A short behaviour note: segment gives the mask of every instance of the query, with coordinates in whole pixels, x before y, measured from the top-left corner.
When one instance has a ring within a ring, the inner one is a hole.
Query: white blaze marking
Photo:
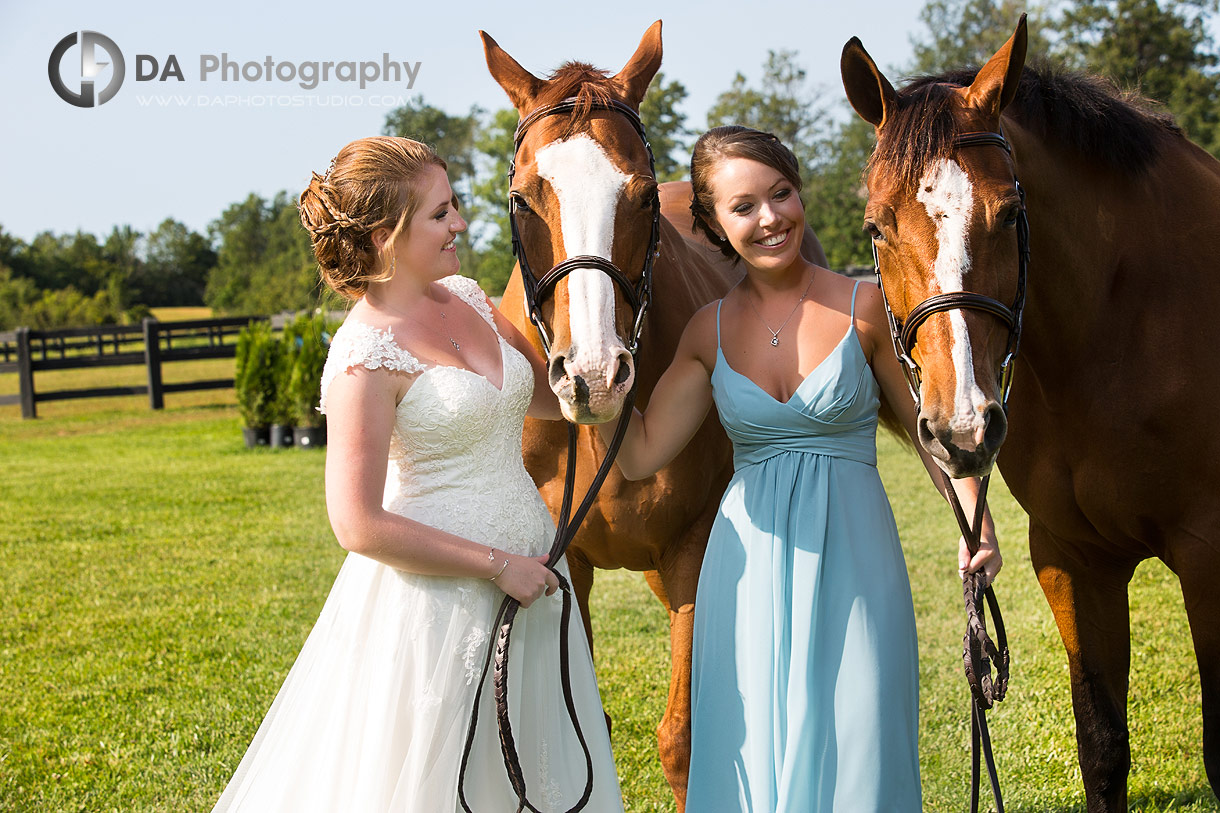
[[[927,170],[921,179],[917,200],[923,203],[936,228],[938,251],[933,272],[940,293],[963,291],[963,277],[971,268],[967,231],[973,208],[973,191],[970,179],[954,160],[942,159]],[[983,426],[982,412],[988,400],[976,383],[971,345],[962,310],[947,311],[951,324],[952,357],[956,375],[954,414],[949,423],[955,440],[977,442]],[[974,448],[968,444],[963,448]]]
[[[550,183],[559,201],[561,227],[567,256],[593,255],[611,260],[615,215],[621,191],[630,177],[613,165],[601,145],[584,134],[545,146],[536,155],[539,176]],[[568,277],[569,321],[572,343],[577,352],[568,361],[569,367],[586,375],[599,372],[609,384],[617,368],[617,354],[623,347],[614,330],[614,284],[606,274],[595,269],[575,269]]]

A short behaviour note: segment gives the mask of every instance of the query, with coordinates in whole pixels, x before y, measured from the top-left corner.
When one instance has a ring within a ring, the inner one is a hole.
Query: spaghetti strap
[[[720,323],[720,316],[723,299],[719,299],[717,306],[716,326],[717,332],[717,346],[718,352],[721,348]]]
[[[851,299],[850,320],[850,327],[855,328],[855,318],[856,296],[861,280],[857,279],[855,282]]]

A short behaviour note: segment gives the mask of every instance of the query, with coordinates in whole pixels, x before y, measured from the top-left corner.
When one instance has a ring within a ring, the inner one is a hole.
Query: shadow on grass
[[[1201,802],[1216,804],[1217,798],[1208,785],[1200,785],[1193,788],[1175,791],[1171,790],[1158,790],[1140,795],[1132,796],[1128,799],[1128,810],[1134,813],[1152,813],[1162,811],[1172,811]],[[1086,808],[1084,804],[1050,807],[1036,804],[1004,808],[1011,813],[1086,813]],[[988,796],[983,796],[980,801],[986,809],[992,809],[986,803],[992,800]]]

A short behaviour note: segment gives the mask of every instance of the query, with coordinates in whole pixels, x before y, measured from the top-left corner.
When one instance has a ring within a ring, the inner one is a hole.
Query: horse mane
[[[552,105],[569,98],[576,99],[576,106],[569,121],[569,127],[565,137],[573,133],[586,124],[595,104],[605,104],[617,98],[618,94],[607,72],[586,63],[571,61],[563,64],[547,77],[548,81],[535,99],[538,108]]]
[[[1119,172],[1136,174],[1146,169],[1158,154],[1167,135],[1181,133],[1171,115],[1151,109],[1155,103],[1133,92],[1122,92],[1103,77],[1068,71],[1043,64],[1024,68],[1014,99],[1004,113],[1035,133]],[[898,94],[898,103],[882,132],[868,166],[870,172],[877,164],[886,164],[908,188],[917,185],[927,165],[950,155],[957,132],[952,113],[951,88],[970,86],[979,69],[969,68],[913,78]]]

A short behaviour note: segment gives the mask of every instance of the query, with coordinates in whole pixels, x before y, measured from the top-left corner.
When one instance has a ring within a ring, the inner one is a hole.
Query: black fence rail
[[[23,418],[36,418],[36,403],[57,400],[148,394],[151,409],[163,409],[165,393],[233,387],[233,378],[201,380],[167,384],[162,379],[162,365],[169,362],[236,357],[236,335],[251,321],[265,321],[270,317],[256,316],[165,322],[147,318],[141,325],[62,329],[41,331],[22,328],[0,335],[0,373],[16,372],[19,380],[19,395],[0,395],[0,406],[20,403]],[[119,386],[36,392],[34,374],[39,371],[132,365],[144,365],[147,372],[147,385]]]

